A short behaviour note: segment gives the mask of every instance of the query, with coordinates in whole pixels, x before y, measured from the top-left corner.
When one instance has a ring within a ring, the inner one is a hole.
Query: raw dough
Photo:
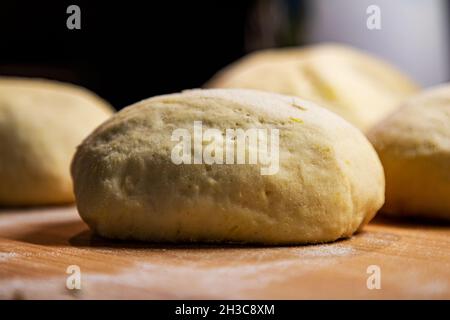
[[[397,107],[400,102],[417,90],[417,86],[391,66],[380,60],[351,48],[340,45],[326,44],[302,48],[275,49],[256,52],[245,57],[218,73],[206,86],[212,88],[246,88],[262,90],[297,96],[314,101],[340,115],[364,131],[368,129]]]
[[[0,78],[0,206],[9,205],[21,206],[26,205],[40,205],[73,202],[74,199],[70,174],[70,162],[76,147],[93,129],[112,114],[112,108],[104,101],[85,89],[71,85],[46,80],[36,79]]]
[[[350,236],[371,220],[384,201],[384,177],[381,164],[374,149],[362,133],[346,121],[325,109],[298,98],[251,90],[212,89],[186,91],[182,93],[154,97],[135,104],[119,112],[90,135],[78,149],[72,164],[72,172],[78,209],[85,222],[100,235],[112,238],[158,241],[230,241],[274,244],[326,242]],[[192,130],[194,121],[202,121],[204,129],[215,128],[223,132],[227,129],[240,128],[244,130],[255,128],[279,129],[279,169],[276,174],[261,175],[261,164],[173,164],[171,154],[178,142],[170,141],[174,130],[182,128]]]
[[[377,150],[384,167],[386,176],[386,203],[382,211],[397,215],[409,215],[450,219],[450,83],[437,88],[431,89],[411,98],[405,105],[374,128],[368,135]]]

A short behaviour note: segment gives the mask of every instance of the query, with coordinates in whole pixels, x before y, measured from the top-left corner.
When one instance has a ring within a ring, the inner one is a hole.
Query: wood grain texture
[[[152,244],[111,241],[93,236],[79,217],[74,207],[0,211],[0,299],[166,299],[312,299],[319,298],[342,299],[404,299],[408,298],[427,299],[450,298],[450,224],[413,223],[379,219],[366,227],[365,231],[349,239],[330,244],[308,246],[268,247],[228,245],[178,245]],[[70,265],[77,265],[81,268],[82,280],[81,290],[68,290],[65,285],[67,277],[66,268]],[[381,290],[369,290],[365,284],[369,275],[365,272],[369,265],[378,265],[381,269]]]

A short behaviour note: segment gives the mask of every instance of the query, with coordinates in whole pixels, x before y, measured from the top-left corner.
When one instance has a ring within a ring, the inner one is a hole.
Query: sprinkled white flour
[[[350,255],[356,253],[356,250],[350,246],[332,245],[320,245],[316,246],[305,247],[296,250],[299,256],[306,257],[328,257],[345,256]]]
[[[19,256],[17,253],[13,252],[0,252],[0,262],[5,262]]]

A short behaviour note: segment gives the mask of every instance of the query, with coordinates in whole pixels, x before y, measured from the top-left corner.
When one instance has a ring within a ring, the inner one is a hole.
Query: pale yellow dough
[[[250,90],[211,89],[186,91],[182,93],[160,96],[139,102],[119,112],[90,135],[78,149],[72,164],[72,172],[78,209],[83,220],[96,232],[104,237],[155,241],[225,241],[275,244],[327,242],[350,236],[371,220],[384,201],[384,177],[382,167],[375,151],[363,134],[349,123],[325,109],[297,98]],[[191,129],[194,121],[202,121],[205,128],[225,129],[230,128],[278,128],[280,133],[279,172],[273,175],[260,175],[260,165],[174,164],[171,160],[171,151],[176,142],[171,141],[171,133],[178,128]]]
[[[246,88],[262,90],[297,96],[314,101],[338,114],[365,132],[381,119],[396,108],[402,100],[417,91],[417,85],[391,66],[378,59],[349,47],[335,44],[324,44],[307,47],[265,50],[252,53],[227,67],[216,75],[204,86],[212,88]]]
[[[375,127],[368,135],[377,150],[384,167],[386,176],[386,203],[383,209],[386,213],[395,215],[450,219],[450,83],[426,91],[410,99],[398,110]]]
[[[12,78],[2,77],[0,81],[0,206],[18,206],[41,205],[74,202],[70,172],[70,163],[77,145],[97,126],[113,113],[111,106],[88,90],[72,85],[47,80]]]

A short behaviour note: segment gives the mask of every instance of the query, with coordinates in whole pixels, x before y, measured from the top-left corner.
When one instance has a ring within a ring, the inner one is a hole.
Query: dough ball
[[[21,206],[66,203],[74,201],[73,189],[70,174],[70,163],[77,145],[97,126],[112,114],[112,108],[104,101],[85,89],[71,85],[46,80],[9,78],[0,78],[0,206]]]
[[[339,45],[328,44],[301,48],[275,49],[256,52],[245,57],[221,71],[207,83],[205,87],[218,88],[245,88],[262,90],[297,96],[316,102],[341,116],[365,132],[385,116],[396,108],[401,101],[416,91],[417,87],[414,83],[391,66],[378,59],[351,48]]]
[[[298,98],[250,90],[211,89],[189,91],[147,99],[124,109],[103,124],[83,142],[77,151],[72,164],[72,173],[78,209],[82,218],[94,231],[105,237],[154,241],[224,241],[275,244],[324,242],[350,236],[368,222],[382,205],[384,200],[384,174],[376,152],[360,131],[344,120],[325,109]],[[245,132],[256,128],[267,134],[268,147],[279,161],[277,170],[263,174],[267,161],[250,162],[249,154],[255,154],[255,144],[247,143],[247,161],[237,165],[238,141],[226,132],[239,129]],[[180,142],[172,137],[176,130],[184,130],[191,135],[183,141],[193,142],[187,149],[188,161],[178,164],[173,161],[173,154]],[[212,146],[208,152],[224,160],[224,164],[206,162],[205,149]],[[207,128],[219,130],[219,138],[206,139]],[[195,142],[195,132],[203,134],[200,144],[204,148],[202,153]],[[201,130],[194,131],[194,122],[202,122]],[[227,150],[235,150],[234,156],[226,160]],[[278,144],[270,139],[277,131],[279,136]],[[200,164],[187,163],[195,160],[195,156],[201,160]]]
[[[407,216],[411,215],[425,217],[450,219],[450,83],[437,88],[431,89],[411,98],[399,109],[379,124],[370,132],[369,136],[379,155],[384,167],[386,178],[386,202],[383,211],[390,214]]]

